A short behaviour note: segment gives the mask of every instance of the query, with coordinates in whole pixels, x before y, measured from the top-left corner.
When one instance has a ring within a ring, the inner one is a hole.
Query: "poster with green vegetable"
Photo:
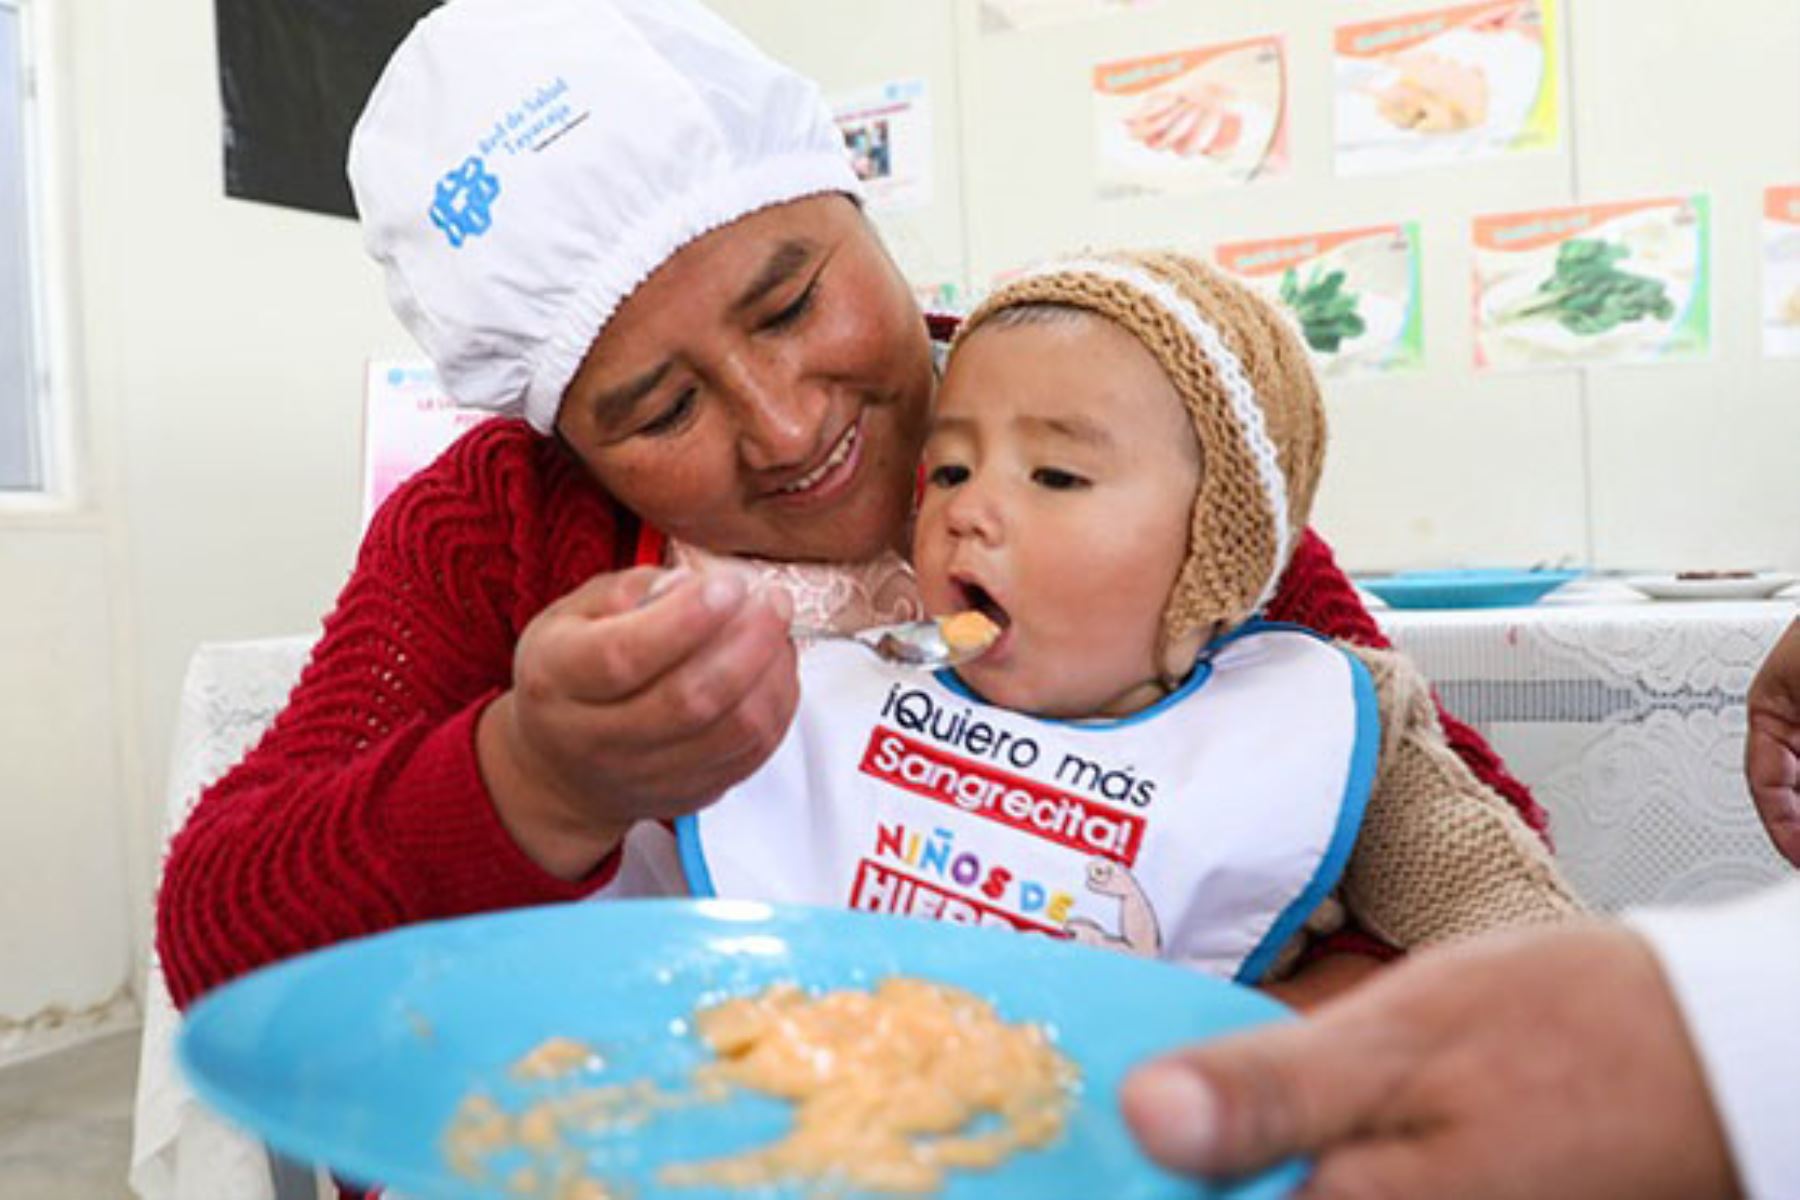
[[[1342,376],[1403,371],[1417,368],[1423,362],[1423,333],[1420,306],[1420,237],[1416,222],[1219,245],[1214,258],[1224,270],[1244,280],[1293,316],[1322,376]]]
[[[1709,202],[1704,195],[1605,204],[1481,217],[1473,225],[1475,357],[1477,367],[1504,369],[1564,365],[1674,361],[1706,357],[1711,351]]]

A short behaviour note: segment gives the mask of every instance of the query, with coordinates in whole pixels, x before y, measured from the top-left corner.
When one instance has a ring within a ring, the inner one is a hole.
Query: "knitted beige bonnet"
[[[1000,311],[1034,305],[1060,305],[1093,311],[1134,335],[1157,360],[1188,408],[1201,449],[1202,473],[1192,512],[1188,555],[1166,603],[1160,639],[1162,652],[1198,633],[1239,625],[1263,606],[1273,593],[1295,541],[1307,523],[1321,468],[1327,431],[1319,391],[1304,346],[1284,316],[1250,289],[1190,257],[1172,252],[1106,254],[1049,263],[1004,283],[967,317],[957,335],[959,343]]]

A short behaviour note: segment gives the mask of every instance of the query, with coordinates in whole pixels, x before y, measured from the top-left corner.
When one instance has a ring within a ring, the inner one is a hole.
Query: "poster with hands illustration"
[[[1334,39],[1335,139],[1337,174],[1351,176],[1555,148],[1560,145],[1559,54],[1555,0],[1492,0],[1340,27]]]
[[[1092,70],[1098,193],[1104,198],[1187,193],[1244,184],[1250,180],[1281,173],[1287,167],[1287,96],[1284,46],[1280,38],[1270,36],[1100,64]]]

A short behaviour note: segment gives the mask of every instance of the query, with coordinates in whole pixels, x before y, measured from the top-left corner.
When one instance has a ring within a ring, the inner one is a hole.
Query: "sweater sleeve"
[[[1329,546],[1309,528],[1303,532],[1277,590],[1266,610],[1268,618],[1302,625],[1335,640],[1363,647],[1386,650],[1391,645],[1334,559]],[[1445,742],[1481,782],[1504,798],[1527,827],[1547,841],[1547,817],[1525,786],[1515,779],[1480,735],[1448,713],[1434,694],[1432,699]]]
[[[1401,653],[1357,647],[1351,650],[1371,673],[1383,725],[1377,775],[1342,887],[1344,902],[1361,927],[1393,945],[1407,949],[1499,928],[1557,921],[1583,910],[1544,844],[1500,795],[1482,783],[1445,742],[1425,680]]]
[[[378,513],[302,677],[272,726],[240,764],[204,792],[168,851],[157,906],[157,944],[173,1000],[184,1008],[205,991],[252,968],[318,947],[417,921],[580,897],[601,885],[612,864],[572,885],[543,872],[520,851],[500,822],[481,779],[474,743],[476,721],[488,702],[509,685],[515,633],[547,599],[549,573],[531,547],[543,541],[531,528],[545,504],[541,454],[525,433],[483,426],[402,487]],[[592,536],[615,544],[618,532],[603,509]]]
[[[1625,918],[1651,943],[1680,1008],[1700,1059],[1746,1195],[1767,1198],[1800,1196],[1800,1076],[1800,1023],[1793,1016],[1800,985],[1800,879],[1793,879],[1758,894],[1714,906],[1635,910]]]

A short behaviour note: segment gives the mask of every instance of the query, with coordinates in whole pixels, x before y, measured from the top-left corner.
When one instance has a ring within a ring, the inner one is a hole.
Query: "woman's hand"
[[[1720,1122],[1677,1005],[1650,946],[1624,927],[1580,923],[1480,938],[1418,952],[1305,1020],[1277,1024],[1172,1053],[1133,1072],[1120,1094],[1127,1123],[1151,1156],[1174,1171],[1228,1179],[1300,1153],[1317,1156],[1307,1197],[1509,1197],[1570,1196],[1684,1200],[1740,1194]]]
[[[1800,867],[1800,620],[1790,626],[1762,665],[1749,690],[1745,766],[1746,778],[1767,832],[1778,850],[1791,863]]]
[[[1380,971],[1384,964],[1379,959],[1356,953],[1336,953],[1323,956],[1304,965],[1288,978],[1261,986],[1262,991],[1301,1013],[1307,1013],[1347,992]]]
[[[593,870],[639,820],[668,820],[703,807],[759,767],[777,747],[791,720],[799,694],[793,645],[788,634],[792,605],[779,590],[751,597],[741,577],[641,569],[595,578],[540,613],[526,628],[515,654],[513,686],[482,713],[476,746],[483,776],[503,824],[529,857],[560,878],[577,879]]]

